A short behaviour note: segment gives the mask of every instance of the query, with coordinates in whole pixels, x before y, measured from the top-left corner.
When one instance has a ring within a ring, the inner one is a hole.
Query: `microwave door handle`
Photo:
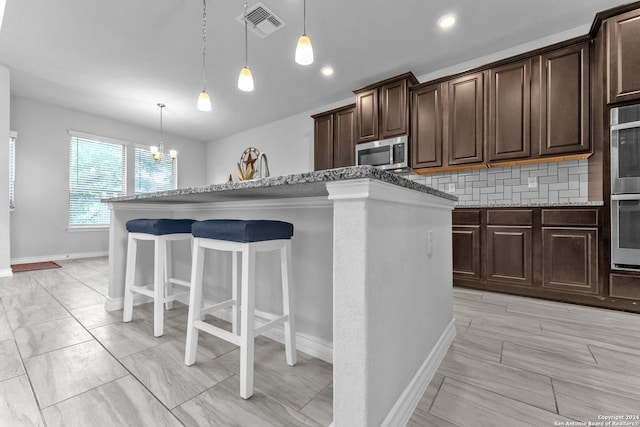
[[[389,160],[390,164],[394,164],[394,144],[390,144],[389,147]]]

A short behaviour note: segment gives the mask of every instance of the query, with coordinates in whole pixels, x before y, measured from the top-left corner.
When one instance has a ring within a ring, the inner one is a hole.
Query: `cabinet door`
[[[486,262],[487,282],[496,282],[514,284],[522,286],[533,286],[532,249],[532,226],[487,226],[487,255]]]
[[[481,255],[480,246],[480,225],[469,225],[467,226],[453,226],[452,246],[453,248],[453,274],[454,278],[467,280],[469,279],[480,280],[481,276],[481,264],[480,259]]]
[[[434,85],[416,90],[412,92],[411,112],[412,116],[411,124],[412,128],[411,138],[412,150],[412,168],[420,168],[437,167],[442,166],[442,118],[441,85]]]
[[[598,229],[588,228],[543,228],[543,240],[542,285],[544,289],[559,290],[576,293],[598,294]]]
[[[448,117],[449,121],[448,144],[449,154],[448,163],[452,165],[472,163],[479,163],[483,162],[484,102],[483,73],[475,73],[458,78],[449,82],[449,102]]]
[[[530,154],[530,108],[531,88],[530,83],[531,59],[510,64],[489,70],[489,120],[488,153],[489,161],[524,158],[528,158]]]
[[[380,125],[379,134],[380,139],[384,139],[401,135],[406,135],[408,132],[408,118],[407,114],[408,104],[408,97],[407,99],[408,88],[407,79],[397,81],[383,85],[380,89],[380,117],[381,121]]]
[[[334,136],[333,159],[333,168],[351,166],[355,165],[355,146],[356,142],[355,131],[355,108],[352,108],[334,113]]]
[[[356,94],[356,108],[357,134],[358,142],[374,141],[378,139],[379,113],[378,87],[373,89],[364,91]]]
[[[540,144],[539,151],[540,155],[568,154],[590,150],[589,137],[589,47],[588,42],[547,53],[541,56],[540,111]]]
[[[314,170],[332,169],[333,165],[333,131],[334,127],[333,120],[333,114],[327,114],[322,116],[316,116],[314,126]]]
[[[636,10],[616,16],[607,21],[610,42],[609,59],[609,103],[640,99],[640,10]]]

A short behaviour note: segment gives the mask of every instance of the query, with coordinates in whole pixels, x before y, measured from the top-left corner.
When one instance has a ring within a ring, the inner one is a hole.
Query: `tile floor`
[[[63,268],[24,273],[0,280],[0,426],[283,426],[328,425],[332,418],[332,365],[299,352],[296,368],[286,366],[282,344],[259,337],[256,348],[255,396],[246,401],[238,397],[238,348],[207,334],[201,334],[197,364],[187,368],[183,363],[187,307],[179,304],[165,315],[165,335],[159,339],[152,336],[152,305],[136,306],[133,322],[122,324],[120,312],[107,312],[102,308],[107,288],[106,258],[62,261]],[[640,315],[455,288],[454,307],[458,335],[409,422],[408,426],[552,426],[571,421],[594,422],[607,415],[640,415]]]

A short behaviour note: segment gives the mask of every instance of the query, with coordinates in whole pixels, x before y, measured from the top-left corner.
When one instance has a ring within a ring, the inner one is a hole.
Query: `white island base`
[[[112,209],[110,236],[110,283],[107,310],[121,309],[126,255],[126,221],[135,218],[192,218],[197,220],[218,218],[275,219],[292,222],[296,228],[292,241],[294,302],[299,350],[333,363],[333,410],[335,427],[403,426],[409,419],[455,335],[452,313],[452,250],[451,215],[454,205],[453,197],[372,168],[348,168],[339,170],[281,178],[269,178],[250,184],[220,185],[108,200]],[[277,312],[279,273],[267,259],[257,265],[259,309]],[[224,292],[213,280],[230,280],[230,260],[223,257],[209,260],[215,272],[209,279],[209,292]],[[188,277],[190,263],[188,249],[173,252],[174,268]],[[335,176],[342,171],[347,177],[343,179]]]

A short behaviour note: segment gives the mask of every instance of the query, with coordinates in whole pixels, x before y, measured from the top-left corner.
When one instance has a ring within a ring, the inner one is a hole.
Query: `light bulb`
[[[204,91],[202,91],[199,96],[197,103],[197,106],[198,110],[205,111],[211,111],[212,107],[211,106],[211,102],[208,94]]]
[[[169,151],[171,159],[174,160],[177,158],[177,151],[175,150],[171,150]]]
[[[304,65],[308,65],[312,64],[314,60],[312,44],[310,38],[306,34],[302,34],[298,41],[295,54],[295,60],[297,64]]]
[[[248,66],[244,66],[241,71],[238,78],[238,88],[243,91],[250,92],[254,90],[254,84],[252,74]]]

